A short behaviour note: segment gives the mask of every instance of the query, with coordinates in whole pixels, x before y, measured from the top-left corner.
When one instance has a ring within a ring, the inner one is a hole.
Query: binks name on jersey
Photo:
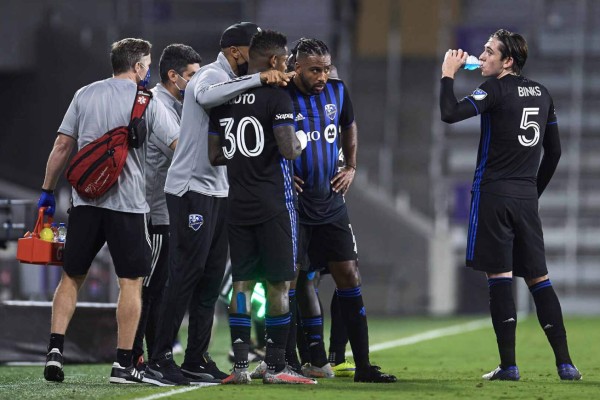
[[[537,96],[541,96],[542,94],[539,86],[534,86],[536,87],[518,87],[519,98],[520,97]]]
[[[252,93],[243,93],[232,99],[227,103],[230,104],[253,104],[255,101],[255,95]]]

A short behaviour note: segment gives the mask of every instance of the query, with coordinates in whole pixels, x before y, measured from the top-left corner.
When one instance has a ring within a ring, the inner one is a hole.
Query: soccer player
[[[229,310],[229,320],[235,361],[232,373],[222,383],[243,384],[251,382],[248,362],[251,322],[250,312],[252,291],[257,280],[265,280],[267,290],[267,314],[265,318],[267,345],[265,359],[267,368],[262,381],[267,384],[316,384],[314,380],[303,377],[286,366],[285,351],[290,324],[288,292],[290,283],[295,277],[296,235],[297,216],[291,163],[301,152],[300,143],[295,134],[293,123],[293,111],[290,99],[286,92],[276,87],[265,86],[246,91],[224,105],[213,109],[210,116],[209,157],[213,165],[226,164],[230,188],[228,207],[228,228],[232,266],[233,292]],[[250,45],[249,72],[270,70],[286,71],[287,38],[275,31],[263,31],[255,34]]]
[[[144,278],[142,289],[142,309],[133,349],[134,361],[138,369],[145,370],[143,359],[143,342],[145,336],[148,352],[148,359],[151,358],[155,339],[159,307],[168,272],[169,218],[164,190],[167,171],[170,165],[173,154],[171,149],[150,138],[147,147],[145,176],[146,182],[146,200],[150,208],[150,212],[146,216],[152,249],[151,267],[150,274]],[[171,44],[164,48],[159,63],[160,82],[152,90],[155,99],[161,102],[179,124],[181,119],[183,96],[187,83],[200,68],[201,56],[192,48],[183,44]]]
[[[142,278],[150,273],[150,248],[147,235],[145,215],[149,210],[145,197],[144,167],[147,145],[129,149],[127,161],[117,183],[98,199],[86,199],[73,190],[73,204],[69,216],[69,235],[66,241],[62,276],[54,296],[52,310],[51,331],[44,374],[46,381],[64,381],[63,362],[63,351],[65,334],[76,307],[78,292],[84,282],[92,262],[99,250],[107,242],[118,278],[120,292],[116,312],[118,329],[116,357],[109,379],[111,383],[142,383],[142,374],[134,368],[132,361],[133,342],[140,315]],[[150,78],[151,44],[145,40],[128,38],[113,43],[110,54],[113,76],[90,84],[77,91],[58,130],[58,134],[47,163],[45,177],[38,206],[54,206],[53,191],[74,147],[81,148],[116,127],[128,125],[138,85],[146,86]],[[165,146],[175,150],[178,125],[161,102],[151,99],[144,115],[150,134]]]
[[[296,132],[306,146],[301,156],[294,163],[294,178],[299,194],[299,210],[300,234],[298,252],[303,269],[309,269],[311,265],[327,267],[336,284],[340,310],[346,326],[356,365],[355,382],[396,382],[395,376],[381,372],[379,367],[370,364],[367,319],[362,297],[360,276],[358,268],[356,245],[343,194],[350,188],[356,168],[357,128],[354,119],[352,103],[346,87],[340,79],[329,79],[331,64],[330,52],[325,43],[317,39],[300,39],[294,50],[296,75],[286,89],[293,102]],[[302,322],[310,348],[323,349],[310,354],[313,364],[302,369],[305,375],[334,376],[323,347],[322,316],[316,306],[309,315],[302,308],[301,299]],[[338,169],[339,142],[344,156],[345,165]],[[305,260],[305,254],[310,260],[310,265]]]
[[[218,382],[229,375],[220,370],[207,353],[213,322],[214,311],[224,273],[227,255],[227,238],[225,219],[228,185],[225,168],[211,166],[208,157],[207,145],[209,110],[228,101],[249,88],[258,87],[264,83],[285,84],[289,78],[281,71],[269,71],[246,76],[249,44],[253,34],[260,30],[258,26],[249,22],[241,22],[228,27],[222,34],[220,42],[221,51],[216,61],[203,67],[194,75],[186,86],[180,130],[181,145],[175,153],[167,174],[165,188],[170,225],[169,268],[168,281],[161,301],[159,321],[154,349],[145,375],[162,377],[178,385],[185,385],[196,382]],[[183,364],[180,369],[173,360],[172,346],[185,314],[189,307],[188,341]]]
[[[554,352],[559,378],[565,380],[579,380],[582,376],[573,363],[569,354],[560,303],[549,279],[546,265],[542,227],[538,211],[538,200],[552,177],[561,155],[559,134],[553,101],[547,89],[541,84],[520,75],[528,55],[527,43],[521,35],[501,29],[490,36],[480,57],[482,77],[489,78],[468,96],[457,102],[453,88],[454,76],[465,62],[468,54],[461,50],[448,50],[442,66],[440,101],[441,117],[444,122],[453,123],[481,114],[481,135],[473,184],[466,259],[467,266],[486,273],[489,287],[491,316],[500,355],[500,366],[482,377],[487,380],[519,380],[520,376],[515,357],[515,336],[517,317],[512,291],[513,274],[524,278],[535,301],[538,318]]]

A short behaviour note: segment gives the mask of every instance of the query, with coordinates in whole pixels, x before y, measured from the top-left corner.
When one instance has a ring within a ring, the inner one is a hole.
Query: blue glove
[[[47,207],[44,213],[46,215],[53,216],[55,212],[55,199],[54,194],[52,190],[48,190],[42,189],[41,195],[38,201],[38,209],[42,207]]]

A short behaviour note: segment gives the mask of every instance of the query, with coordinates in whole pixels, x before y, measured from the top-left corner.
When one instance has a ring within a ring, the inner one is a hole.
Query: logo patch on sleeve
[[[483,90],[479,88],[472,93],[472,96],[475,100],[479,101],[484,99],[489,94]]]

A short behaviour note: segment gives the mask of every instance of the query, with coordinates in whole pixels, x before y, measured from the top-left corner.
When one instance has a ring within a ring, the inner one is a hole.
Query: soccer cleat
[[[356,369],[354,376],[354,382],[377,383],[392,383],[397,381],[396,376],[390,374],[382,373],[380,367],[375,365],[371,365],[367,368],[363,369]]]
[[[517,366],[510,366],[504,369],[499,366],[496,369],[486,374],[482,375],[482,379],[493,381],[491,380],[514,381],[519,381],[520,377],[519,371]]]
[[[354,377],[355,373],[356,367],[354,363],[350,361],[343,361],[345,362],[332,366],[332,367],[335,377]]]
[[[330,364],[328,363],[321,367],[314,366],[309,363],[302,366],[302,373],[305,377],[314,378],[334,378],[335,376],[334,372]]]
[[[175,385],[190,385],[190,380],[183,375],[180,369],[172,358],[172,354],[169,352],[158,359],[150,362],[147,367],[145,374],[150,378],[157,380],[165,380]]]
[[[110,383],[123,384],[128,384],[143,383],[143,377],[144,373],[137,370],[133,364],[128,367],[122,367],[118,362],[114,362],[112,366],[111,374],[109,380]]]
[[[58,348],[52,348],[47,355],[46,362],[44,370],[44,378],[48,381],[62,382],[64,380],[63,361],[63,356]]]
[[[195,382],[218,383],[229,376],[220,370],[210,356],[209,352],[204,352],[203,359],[200,363],[188,363],[184,362],[181,367],[181,371],[184,376],[190,380],[192,384]]]
[[[317,381],[314,379],[308,378],[301,375],[292,370],[287,364],[284,369],[278,372],[271,371],[267,370],[263,377],[263,384],[317,384]]]
[[[560,364],[557,368],[558,374],[561,380],[581,380],[582,376],[578,369],[573,365],[571,364]]]
[[[241,369],[233,368],[231,374],[226,378],[222,380],[222,384],[248,384],[252,381],[250,372],[245,368]]]
[[[266,362],[262,361],[261,361],[254,370],[251,374],[251,378],[254,379],[262,379],[264,376],[267,370],[267,366]]]

